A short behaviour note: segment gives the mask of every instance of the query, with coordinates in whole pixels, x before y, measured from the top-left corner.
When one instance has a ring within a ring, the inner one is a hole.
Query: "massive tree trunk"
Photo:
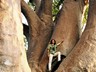
[[[64,43],[58,47],[58,49],[62,54],[63,55],[67,56],[69,53],[74,47],[79,39],[78,24],[82,23],[80,21],[81,18],[84,5],[84,2],[81,0],[76,1],[72,0],[71,1],[69,0],[65,0],[63,6],[63,7],[60,13],[58,18],[57,19],[55,28],[51,38],[56,40],[57,42],[58,43],[62,41],[64,38]],[[48,58],[47,53],[46,51],[41,61],[40,65],[43,71],[45,72],[48,61]]]
[[[56,22],[55,30],[54,31],[52,37],[54,39],[56,39],[57,43],[61,42],[64,38],[64,43],[59,47],[59,51],[61,51],[63,55],[66,55],[66,57],[75,45],[79,39],[78,28],[78,26],[81,22],[81,18],[84,5],[83,1],[81,0],[73,1],[75,0],[69,1],[71,0],[65,0],[63,6],[63,7],[59,16]]]
[[[23,30],[20,18],[21,13],[20,6],[20,1],[14,0],[0,0],[0,72],[30,72],[30,68],[29,70],[25,55],[24,48],[23,34]],[[26,67],[24,66],[25,64],[26,66]]]
[[[95,53],[96,49],[96,0],[89,0],[89,11],[88,15],[87,26],[82,36],[81,37],[81,38],[76,46],[68,56],[62,63],[59,68],[56,72],[96,72],[96,51]]]
[[[36,13],[29,7],[28,6],[23,0],[22,1],[22,11],[26,17],[28,21],[29,25],[29,32],[30,36],[29,41],[28,56],[28,61],[31,68],[32,72],[39,71],[40,71],[38,67],[38,62],[39,64],[40,58],[41,58],[44,51],[48,43],[51,36],[52,30],[52,7],[51,9],[52,5],[52,1],[50,0],[46,0],[46,2],[47,3],[42,6],[44,6],[43,9],[41,9],[39,14],[37,16]],[[41,0],[43,1],[41,2],[45,2],[45,0]],[[46,4],[49,6],[47,6],[47,7],[46,9]]]

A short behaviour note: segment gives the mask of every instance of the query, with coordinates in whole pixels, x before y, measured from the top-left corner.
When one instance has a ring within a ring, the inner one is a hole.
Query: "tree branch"
[[[95,21],[96,17],[96,0],[89,0],[89,9],[87,23],[85,30],[82,35],[81,38],[78,43],[68,56],[65,61],[61,62],[63,63],[61,64],[56,72],[63,72],[61,71],[66,72],[73,72],[78,71],[83,72],[83,71],[87,72],[89,71],[91,72],[96,70],[94,66],[96,65],[95,63],[96,63],[95,59],[96,61],[96,51],[95,53],[96,49],[96,19]]]
[[[40,17],[42,21],[48,24],[50,22],[52,22],[52,0],[42,0],[41,3],[40,9],[39,9],[38,13],[37,13],[39,17]]]
[[[22,2],[22,11],[26,17],[28,21],[29,25],[29,31],[30,37],[29,41],[30,39],[29,43],[28,50],[27,56],[28,54],[28,61],[31,68],[31,70],[32,70],[36,69],[35,70],[39,69],[38,66],[38,64],[40,60],[47,45],[51,36],[53,28],[52,25],[52,19],[50,19],[49,15],[45,16],[44,14],[45,18],[44,20],[46,21],[41,21],[38,17],[34,11],[33,12],[29,6],[28,8],[28,6],[23,0]],[[43,25],[46,24],[48,25]],[[31,71],[34,72],[35,72],[35,71]]]
[[[38,22],[41,22],[39,18],[33,10],[22,0],[21,3],[21,8],[23,13],[27,19],[28,23],[30,27],[30,31],[31,30],[34,35],[35,33],[35,35],[39,33],[38,31],[38,27],[39,27],[41,23]]]

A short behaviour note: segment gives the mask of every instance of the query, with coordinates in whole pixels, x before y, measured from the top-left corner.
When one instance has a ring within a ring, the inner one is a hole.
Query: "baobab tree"
[[[31,70],[35,72],[35,71],[37,72],[41,71],[45,72],[47,67],[48,61],[48,57],[46,49],[50,39],[56,39],[57,42],[61,42],[64,37],[64,43],[58,47],[58,50],[61,51],[62,55],[62,56],[66,56],[69,55],[69,54],[73,49],[77,43],[79,39],[79,34],[78,27],[80,23],[81,25],[81,21],[84,5],[86,5],[88,3],[87,0],[75,0],[77,1],[71,0],[64,0],[62,8],[61,8],[56,17],[55,21],[52,20],[52,1],[50,0],[41,0],[39,9],[35,11],[34,11],[29,7],[28,6],[23,0],[21,4],[22,8],[22,11],[23,13],[26,17],[28,21],[29,25],[29,46],[27,56],[28,56],[28,60]]]
[[[56,71],[57,72],[78,72],[76,71],[85,72],[95,72],[96,70],[95,66],[96,64],[96,55],[95,51],[96,43],[96,32],[95,34],[96,28],[95,19],[96,9],[95,11],[96,4],[96,0],[89,0],[89,10],[87,22],[87,25],[81,37],[79,37],[79,27],[78,27],[81,23],[84,6],[88,3],[88,0],[64,0],[62,4],[62,8],[61,8],[56,16],[55,20],[53,22],[52,7],[52,0],[33,0],[36,6],[36,8],[37,9],[33,10],[22,0],[21,0],[21,4],[20,6],[20,1],[12,0],[1,0],[0,3],[0,12],[1,10],[0,17],[0,23],[1,21],[0,28],[0,52],[1,56],[0,61],[0,71],[3,72],[47,72],[48,57],[47,52],[47,47],[51,39],[55,39],[57,42],[58,43],[62,41],[63,38],[64,40],[64,42],[59,46],[57,50],[58,50],[61,52],[62,56],[62,61],[58,63],[55,58],[52,66],[52,72]],[[28,22],[29,26],[27,29],[23,30],[21,22],[20,17],[21,11],[22,8],[22,12],[25,16]],[[24,48],[23,36],[23,32],[24,30],[24,33],[28,38],[28,44],[27,59],[26,56]],[[25,33],[28,32],[28,28],[29,29],[29,33]],[[21,5],[21,9],[20,8]],[[30,65],[30,69],[29,67]]]

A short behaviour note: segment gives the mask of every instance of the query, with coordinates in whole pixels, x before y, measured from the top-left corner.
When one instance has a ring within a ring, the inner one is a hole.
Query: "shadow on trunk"
[[[26,37],[28,42],[29,34],[29,26],[25,24],[23,24],[23,33]]]

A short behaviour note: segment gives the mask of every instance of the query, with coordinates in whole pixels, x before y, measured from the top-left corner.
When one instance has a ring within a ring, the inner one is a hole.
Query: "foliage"
[[[24,35],[23,39],[24,37],[24,46],[27,51],[28,49],[28,42],[26,36]]]
[[[28,2],[28,4],[34,11],[35,9],[35,4],[32,2]]]
[[[89,5],[87,5],[86,8],[84,15],[84,17],[82,23],[82,24],[86,24],[88,15]]]
[[[61,8],[62,4],[64,0],[53,0],[52,8],[52,12],[53,16],[56,16],[59,11]]]

